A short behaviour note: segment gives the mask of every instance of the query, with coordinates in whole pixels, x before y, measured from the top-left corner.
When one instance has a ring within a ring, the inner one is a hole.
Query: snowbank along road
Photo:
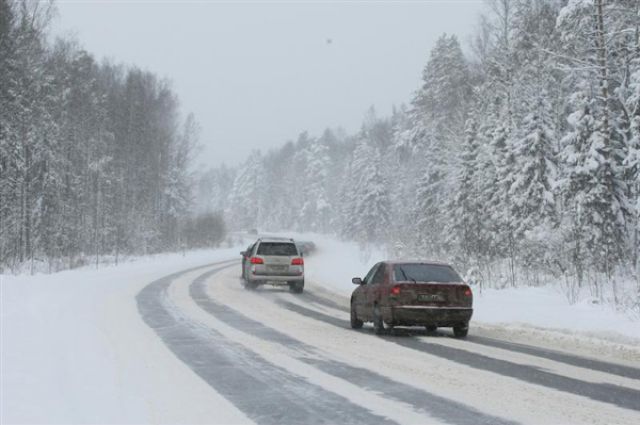
[[[488,332],[462,340],[452,338],[448,330],[432,334],[413,329],[400,330],[389,336],[375,337],[371,326],[357,332],[349,328],[348,299],[308,283],[305,294],[295,295],[282,289],[266,287],[249,292],[241,286],[238,261],[228,261],[178,272],[150,283],[137,295],[137,306],[142,317],[175,356],[238,410],[234,416],[225,411],[224,419],[212,417],[209,422],[230,421],[271,425],[335,423],[356,424],[480,424],[601,423],[640,424],[640,367],[629,362],[614,363],[537,345],[516,343],[504,338],[504,330],[493,336]]]

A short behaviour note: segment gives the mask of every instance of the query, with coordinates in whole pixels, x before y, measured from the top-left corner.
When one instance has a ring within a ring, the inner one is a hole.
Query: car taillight
[[[391,288],[390,293],[392,295],[399,295],[401,291],[401,290],[400,286],[395,286]]]
[[[304,265],[304,261],[303,258],[295,258],[291,260],[291,265]]]
[[[464,292],[464,295],[468,297],[472,296],[472,292],[470,288],[466,288]]]
[[[256,257],[251,257],[250,259],[250,263],[253,264],[264,264],[264,262],[262,258]]]

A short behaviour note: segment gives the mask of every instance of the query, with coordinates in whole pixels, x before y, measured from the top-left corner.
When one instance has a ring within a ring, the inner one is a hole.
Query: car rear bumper
[[[403,326],[422,326],[433,325],[443,327],[451,327],[466,324],[470,321],[473,313],[473,308],[465,307],[445,307],[423,306],[409,306],[383,307],[381,311],[384,321],[389,324]]]
[[[252,274],[247,278],[252,282],[264,284],[280,284],[284,285],[290,282],[300,282],[304,281],[304,275],[286,275],[284,276],[260,274]]]

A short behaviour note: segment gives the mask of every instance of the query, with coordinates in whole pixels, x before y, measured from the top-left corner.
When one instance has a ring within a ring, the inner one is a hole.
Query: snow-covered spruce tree
[[[422,177],[417,181],[413,213],[416,226],[414,247],[425,256],[435,258],[442,258],[448,250],[446,246],[445,229],[445,224],[449,214],[446,207],[448,203],[448,197],[451,192],[447,181],[449,177],[447,168],[442,158],[446,153],[439,142],[430,142],[427,149],[429,153],[425,157],[425,164]]]
[[[371,244],[385,244],[389,235],[390,221],[390,208],[389,197],[384,176],[382,172],[382,162],[378,147],[371,146],[365,127],[361,132],[349,166],[349,179],[345,180],[341,190],[345,200],[344,209],[343,236],[348,239],[355,240],[365,247]]]
[[[564,164],[563,195],[568,214],[572,220],[572,230],[568,242],[573,248],[573,256],[578,280],[582,282],[585,262],[590,262],[595,265],[596,269],[609,275],[614,267],[621,258],[621,242],[624,237],[625,224],[623,211],[625,199],[624,184],[616,179],[613,173],[602,130],[602,123],[597,121],[592,112],[593,106],[597,101],[589,98],[585,93],[577,92],[572,99],[575,110],[568,118],[572,129],[562,140],[563,147],[562,158]],[[582,252],[589,253],[587,258]]]
[[[293,223],[289,224],[283,224],[283,229],[292,229],[301,232],[308,230],[314,218],[313,215],[314,211],[311,207],[315,205],[311,200],[311,196],[304,186],[304,182],[310,178],[307,171],[311,157],[310,152],[311,146],[315,139],[305,131],[298,136],[292,158],[291,169],[294,173],[290,174],[291,178],[287,184],[286,180],[282,181],[282,186],[291,185],[292,182],[297,182],[294,190],[286,190],[274,196],[282,198],[285,193],[289,193],[289,208],[293,207]],[[291,199],[295,199],[295,203],[291,204]],[[270,165],[275,167],[275,164]]]
[[[192,173],[189,168],[198,142],[200,129],[193,114],[189,114],[186,119],[178,142],[170,150],[168,179],[164,190],[162,216],[163,236],[167,245],[172,246],[185,246],[185,242],[181,237],[178,227],[182,218],[187,216],[192,209],[194,181]]]
[[[259,229],[277,230],[288,229],[297,224],[300,218],[299,209],[294,206],[300,202],[301,188],[299,184],[303,175],[306,157],[295,150],[294,142],[287,142],[282,148],[267,152],[262,159],[262,168],[263,174],[260,178],[260,183],[264,199],[269,201],[262,204],[261,221],[258,225]],[[281,165],[288,164],[287,168]]]
[[[392,205],[402,205],[402,208],[394,208],[394,229],[393,234],[399,239],[395,243],[404,247],[402,250],[405,256],[410,255],[420,258],[425,258],[427,253],[421,252],[419,246],[423,238],[420,234],[428,230],[421,227],[416,227],[417,221],[422,215],[419,204],[421,198],[419,191],[425,172],[425,166],[430,166],[426,160],[427,142],[431,130],[417,105],[412,105],[410,109],[405,111],[403,119],[395,127],[393,135],[393,147],[390,153],[391,157],[386,159],[388,163],[397,165],[390,174],[391,179],[391,186],[395,189],[390,193]]]
[[[470,92],[469,79],[467,64],[456,36],[443,34],[439,38],[430,53],[429,59],[423,71],[421,89],[417,92],[412,104],[422,119],[429,123],[442,124],[444,130],[455,133],[457,129],[453,127],[446,128],[448,124],[458,123],[465,118]]]
[[[421,137],[417,137],[411,132],[415,128],[405,105],[401,105],[398,109],[394,107],[391,119],[391,146],[383,160],[389,167],[388,179],[389,183],[391,205],[407,205],[407,200],[412,200],[416,195],[416,187],[422,168],[423,146],[420,145]],[[411,201],[408,208],[392,208],[392,221],[391,230],[393,246],[393,255],[397,258],[406,258],[414,254],[417,258],[417,250],[411,248],[415,239],[414,227],[407,223],[413,223],[415,214],[412,208]]]
[[[195,212],[198,214],[204,214],[210,212],[220,212],[224,210],[228,202],[229,195],[235,179],[235,168],[231,168],[224,164],[218,167],[206,170],[200,170],[196,177],[195,200],[196,207]]]
[[[549,253],[544,241],[557,224],[557,208],[554,191],[556,186],[558,138],[556,134],[556,111],[551,94],[560,90],[552,59],[548,52],[557,42],[558,37],[554,27],[558,10],[556,5],[546,0],[531,1],[519,1],[514,3],[514,29],[513,33],[514,61],[519,70],[514,82],[514,141],[513,146],[516,162],[514,173],[515,178],[509,190],[512,206],[512,219],[516,238],[522,241],[519,247],[521,264],[526,267],[547,264],[554,253]]]
[[[518,244],[513,217],[513,203],[510,193],[510,189],[516,179],[517,172],[512,129],[503,124],[498,124],[494,129],[490,142],[491,160],[493,164],[491,180],[492,184],[485,186],[486,193],[485,198],[488,202],[487,207],[489,214],[488,226],[492,231],[492,244],[497,254],[508,260],[509,276],[509,282],[512,286],[516,286],[516,264],[518,253]]]
[[[494,129],[497,125],[493,102],[490,101],[478,108],[474,115],[478,121],[477,137],[478,141],[478,147],[476,160],[476,181],[477,191],[475,195],[475,201],[481,206],[478,212],[480,222],[479,235],[482,245],[477,252],[479,263],[485,268],[484,272],[489,279],[492,275],[493,263],[504,256],[500,244],[501,231],[499,221],[494,219],[495,209],[494,204],[499,202],[498,192],[496,188],[497,182],[497,171],[493,147],[491,143],[494,137]]]
[[[451,228],[447,230],[449,237],[455,238],[455,243],[462,256],[464,268],[468,270],[476,261],[480,253],[484,248],[481,237],[482,218],[481,213],[482,207],[479,196],[479,156],[480,144],[477,122],[473,119],[468,119],[465,128],[465,140],[461,157],[461,166],[457,181],[456,195],[453,204],[453,213],[450,222]]]
[[[403,131],[403,136],[408,135],[414,139],[410,144],[417,153],[416,171],[412,174],[418,177],[412,209],[412,220],[419,227],[412,238],[411,244],[420,256],[443,256],[447,249],[443,231],[447,224],[446,206],[451,202],[455,188],[455,170],[457,166],[463,138],[463,132],[471,94],[466,60],[462,54],[457,38],[453,36],[442,35],[432,50],[428,61],[423,72],[423,84],[413,98],[409,118],[412,129]]]
[[[517,172],[509,190],[509,195],[511,199],[514,230],[516,237],[528,237],[527,233],[533,231],[550,231],[556,224],[556,206],[554,193],[557,175],[557,157],[554,147],[556,143],[550,104],[546,99],[546,92],[542,89],[533,100],[532,110],[525,117],[519,130],[520,137],[515,141],[514,146]],[[527,263],[541,259],[540,252],[531,252],[531,257],[527,259]]]
[[[361,170],[361,177],[357,188],[355,210],[355,239],[364,244],[384,244],[388,242],[390,224],[390,213],[391,207],[388,196],[387,183],[382,172],[382,160],[377,147],[369,147],[368,158],[365,168]]]
[[[328,200],[327,187],[327,183],[329,164],[328,148],[320,140],[316,139],[311,144],[307,151],[307,166],[302,181],[302,185],[305,189],[305,202],[301,209],[302,220],[305,225],[304,229],[319,232],[327,232],[329,229],[329,224],[331,207]]]
[[[626,179],[628,183],[631,217],[628,223],[629,234],[631,239],[631,258],[633,263],[638,284],[638,290],[640,293],[640,64],[640,60],[636,60],[635,64],[636,69],[630,76],[630,82],[629,93],[626,99],[626,110],[629,117],[630,124],[628,141],[626,147],[626,153],[624,163]]]
[[[259,151],[253,151],[249,157],[240,167],[237,172],[229,198],[228,210],[224,213],[233,229],[239,230],[256,229],[261,222],[263,206],[262,197],[262,186],[263,167],[262,156]]]
[[[477,96],[478,110],[484,111],[486,123],[480,123],[489,145],[487,159],[482,173],[484,177],[481,192],[488,214],[483,227],[489,229],[486,250],[494,260],[507,260],[507,273],[500,267],[494,267],[513,286],[518,280],[517,271],[524,256],[533,257],[524,251],[521,232],[527,228],[517,221],[524,219],[525,211],[518,213],[523,207],[515,204],[518,193],[511,189],[517,181],[520,191],[526,186],[532,170],[521,168],[517,158],[526,148],[526,126],[531,131],[533,114],[538,107],[536,96],[542,91],[553,90],[549,81],[553,78],[542,79],[539,75],[552,73],[553,68],[545,65],[541,52],[550,47],[553,37],[555,6],[544,0],[523,1],[496,0],[489,2],[488,13],[481,22],[482,33],[476,40],[476,50],[481,68],[480,83]],[[528,224],[529,228],[538,223],[533,218]],[[553,120],[545,122],[547,126],[555,127]],[[554,105],[546,106],[555,112]]]
[[[360,231],[360,224],[357,210],[360,200],[357,198],[362,191],[363,181],[363,177],[370,163],[372,157],[371,150],[366,141],[363,137],[359,137],[357,141],[347,170],[346,177],[343,181],[340,191],[341,209],[343,218],[342,225],[342,234],[345,239],[355,240]]]
[[[326,181],[324,186],[325,190],[325,197],[328,204],[329,213],[327,233],[336,234],[340,231],[341,225],[341,195],[340,190],[342,183],[346,178],[348,165],[353,148],[351,144],[347,142],[347,137],[342,130],[325,129],[319,140],[323,145],[327,147],[327,154],[329,158]]]
[[[618,301],[616,282],[612,277],[615,269],[625,258],[626,222],[629,217],[628,189],[623,166],[626,130],[619,125],[630,120],[621,118],[622,103],[611,94],[617,92],[625,71],[617,65],[620,54],[617,45],[621,28],[619,24],[625,20],[616,19],[621,5],[601,0],[578,2],[572,1],[561,10],[558,19],[558,28],[562,37],[562,53],[567,63],[573,81],[578,81],[578,92],[572,96],[574,112],[570,117],[573,124],[565,140],[569,146],[577,139],[575,135],[582,132],[575,124],[590,120],[590,134],[585,134],[584,146],[567,147],[566,157],[569,162],[566,172],[576,188],[570,195],[579,208],[576,212],[584,226],[586,248],[596,271],[604,273],[606,280],[612,284],[614,298]],[[597,295],[602,296],[600,288],[596,286]]]

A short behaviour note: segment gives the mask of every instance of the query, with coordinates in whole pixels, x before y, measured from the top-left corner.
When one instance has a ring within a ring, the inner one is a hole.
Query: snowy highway
[[[356,332],[349,327],[348,298],[308,281],[304,294],[295,295],[286,290],[268,287],[248,292],[241,284],[238,261],[225,261],[179,271],[149,283],[136,296],[137,308],[143,320],[178,360],[205,382],[213,394],[220,399],[220,412],[206,418],[209,423],[308,424],[320,423],[415,424],[599,423],[636,424],[640,422],[640,369],[629,362],[601,361],[580,351],[552,349],[543,341],[516,342],[500,327],[473,329],[466,340],[453,339],[448,328],[431,335],[417,329],[399,330],[392,335],[376,338],[370,325]]]

